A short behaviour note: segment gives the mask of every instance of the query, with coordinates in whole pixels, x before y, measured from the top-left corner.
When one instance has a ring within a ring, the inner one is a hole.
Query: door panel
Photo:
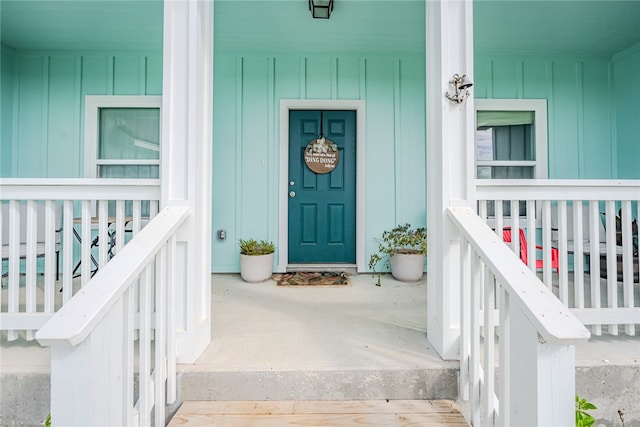
[[[355,111],[296,111],[290,111],[289,146],[289,190],[290,194],[288,207],[289,263],[355,263],[355,236],[356,132]],[[304,150],[309,143],[320,137],[321,131],[327,139],[337,145],[339,154],[338,164],[330,173],[318,174],[307,167],[304,161]]]

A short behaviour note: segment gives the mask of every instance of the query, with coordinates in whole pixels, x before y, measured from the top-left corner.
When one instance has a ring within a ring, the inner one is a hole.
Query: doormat
[[[340,286],[349,285],[348,274],[345,272],[290,272],[292,273],[273,274],[272,278],[278,286]]]

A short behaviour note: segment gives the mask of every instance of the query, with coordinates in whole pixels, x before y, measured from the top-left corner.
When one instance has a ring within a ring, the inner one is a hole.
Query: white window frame
[[[474,176],[477,177],[478,166],[533,166],[535,179],[548,179],[548,156],[547,135],[548,131],[547,122],[547,103],[546,99],[475,99],[474,129],[477,129],[477,115],[478,111],[532,111],[534,114],[534,130],[535,160],[529,161],[487,160],[478,161],[478,148],[474,135]]]
[[[87,95],[85,98],[85,120],[84,127],[85,131],[84,146],[84,177],[91,178],[97,178],[98,165],[155,165],[160,166],[160,159],[117,159],[99,160],[97,156],[98,152],[99,134],[99,120],[101,108],[158,108],[160,111],[160,123],[162,119],[162,96],[146,96],[142,95],[138,96],[112,95]]]

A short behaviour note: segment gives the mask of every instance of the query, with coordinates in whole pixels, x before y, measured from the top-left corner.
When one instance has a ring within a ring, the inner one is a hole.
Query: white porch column
[[[453,92],[448,83],[454,74],[467,75],[473,81],[473,9],[471,0],[426,0],[427,65],[427,218],[429,250],[428,255],[428,339],[443,358],[455,360],[458,356],[459,320],[460,316],[459,237],[447,219],[445,209],[451,205],[469,204],[474,199],[473,180],[473,98],[462,104],[453,104],[443,96],[447,91]]]
[[[210,342],[211,298],[210,294],[211,218],[213,67],[213,0],[165,0],[164,11],[162,148],[161,155],[161,206],[174,205],[189,206],[190,212],[186,235],[179,237],[178,252],[184,261],[178,268],[178,283],[175,300],[178,331],[177,356],[179,362],[193,363]]]

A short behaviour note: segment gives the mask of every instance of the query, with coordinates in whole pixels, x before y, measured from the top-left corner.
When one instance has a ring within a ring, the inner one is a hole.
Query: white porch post
[[[183,261],[178,266],[178,276],[175,300],[178,335],[177,352],[178,361],[187,363],[195,361],[210,341],[211,298],[210,294],[211,218],[213,67],[213,0],[165,0],[164,7],[163,81],[161,174],[161,206],[174,205],[187,206],[191,209],[186,234],[180,237],[178,252]]]
[[[429,251],[428,256],[428,339],[444,359],[456,359],[459,353],[458,346],[460,310],[460,292],[459,267],[460,261],[459,238],[446,217],[445,210],[449,205],[471,204],[474,198],[473,181],[473,99],[469,98],[465,104],[454,104],[445,98],[445,91],[453,92],[448,84],[454,74],[467,75],[473,81],[473,9],[471,0],[426,0],[427,52],[426,58],[427,80],[427,218]]]

